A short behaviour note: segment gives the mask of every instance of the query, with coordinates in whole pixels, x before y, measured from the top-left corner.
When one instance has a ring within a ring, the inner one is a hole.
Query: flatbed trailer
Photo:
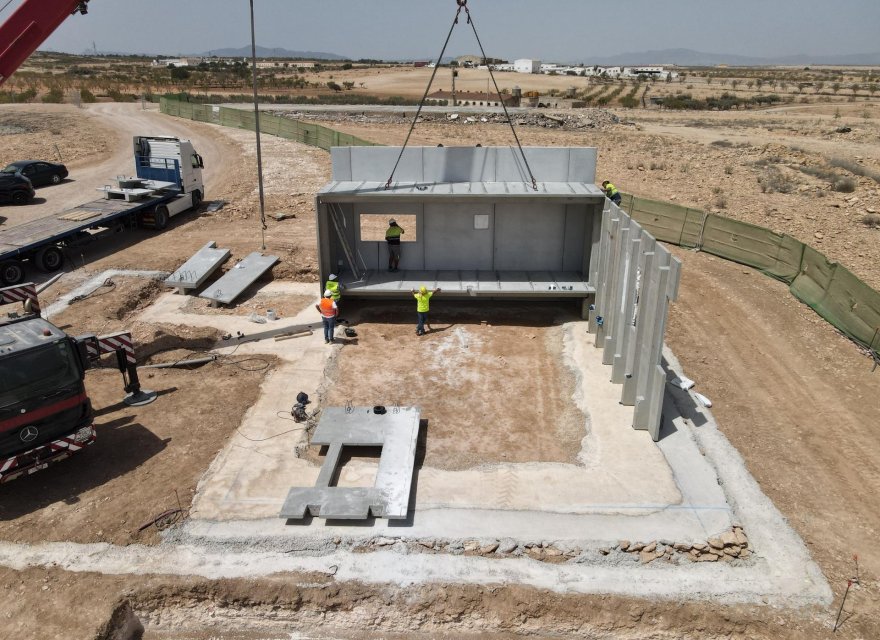
[[[63,266],[65,248],[81,246],[103,237],[104,233],[142,226],[163,230],[173,215],[198,206],[202,201],[204,190],[201,178],[202,161],[189,142],[167,137],[138,137],[134,139],[137,177],[116,177],[116,184],[99,188],[104,197],[0,231],[0,286],[19,285],[24,279],[28,263],[43,272],[57,271]]]

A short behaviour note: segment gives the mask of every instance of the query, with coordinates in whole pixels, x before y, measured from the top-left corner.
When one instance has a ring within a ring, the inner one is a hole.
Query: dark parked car
[[[64,164],[56,163],[52,163],[44,161],[32,161],[20,161],[11,163],[2,170],[3,173],[20,173],[24,176],[29,179],[34,187],[59,183],[68,176],[68,171]]]
[[[29,179],[18,173],[10,173],[0,172],[0,203],[4,203],[23,204],[31,200],[35,194],[33,187]]]

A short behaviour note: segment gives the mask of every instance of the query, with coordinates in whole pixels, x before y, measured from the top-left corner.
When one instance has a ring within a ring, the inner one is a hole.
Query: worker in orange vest
[[[329,289],[325,290],[322,298],[319,303],[314,306],[321,314],[324,332],[325,344],[331,344],[334,340],[334,334],[338,310],[336,302],[333,299],[333,292]]]

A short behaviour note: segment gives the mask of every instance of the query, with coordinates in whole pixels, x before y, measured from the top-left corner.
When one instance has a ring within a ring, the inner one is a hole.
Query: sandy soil
[[[585,433],[585,417],[573,406],[574,378],[562,358],[562,322],[578,319],[576,306],[550,306],[495,303],[491,308],[444,304],[441,292],[432,299],[431,323],[434,330],[421,338],[415,335],[415,304],[374,303],[368,306],[354,301],[345,307],[344,315],[356,325],[357,343],[343,348],[336,363],[334,380],[322,402],[338,406],[351,402],[354,406],[392,405],[421,407],[422,416],[428,416],[425,464],[434,468],[461,469],[481,464],[541,461],[574,463]]]
[[[856,573],[854,554],[858,555],[863,580],[853,625],[869,638],[880,633],[880,611],[873,603],[880,594],[880,554],[871,540],[878,526],[880,498],[872,488],[880,485],[880,450],[873,435],[880,420],[880,377],[847,339],[788,294],[785,286],[758,273],[708,255],[675,250],[684,261],[680,299],[673,305],[666,341],[680,359],[687,374],[698,382],[697,389],[712,399],[719,426],[746,460],[749,471],[802,537],[838,596]]]
[[[808,544],[839,598],[854,570],[852,554],[859,554],[862,586],[850,594],[849,616],[838,638],[867,638],[880,636],[877,601],[880,563],[874,543],[880,522],[876,491],[880,453],[872,428],[880,422],[877,373],[870,373],[870,362],[810,310],[793,300],[782,285],[747,269],[702,255],[681,252],[685,265],[680,301],[674,306],[667,339],[702,392],[712,398],[721,427],[742,453],[751,472]],[[653,603],[604,597],[570,598],[511,587],[480,589],[435,586],[388,592],[351,585],[297,589],[290,580],[228,583],[152,578],[76,575],[51,569],[20,572],[0,570],[0,584],[8,597],[0,600],[5,632],[17,638],[88,637],[106,620],[115,598],[127,592],[144,611],[198,604],[188,610],[202,631],[210,627],[212,612],[234,628],[229,607],[248,607],[265,618],[285,608],[310,621],[337,620],[350,633],[361,633],[392,618],[436,636],[493,630],[562,636],[820,638],[830,636],[829,612],[771,612],[763,608]],[[70,462],[2,488],[0,536],[9,540],[54,539],[132,541],[131,527],[173,504],[170,488],[185,494],[238,420],[227,405],[202,401],[206,392],[246,397],[261,376],[218,365],[211,369],[158,373],[143,382],[157,389],[176,389],[137,411],[117,408],[122,389],[117,372],[92,372],[89,384],[98,408],[106,408],[100,440],[82,459],[90,465]],[[763,194],[756,188],[753,162],[761,148],[716,147],[708,137],[726,138],[740,129],[661,121],[658,126],[676,126],[687,135],[651,132],[646,118],[643,130],[625,126],[596,132],[520,131],[524,144],[594,144],[600,147],[600,174],[612,176],[625,191],[704,206],[714,185],[731,199],[725,215],[759,215],[770,210],[783,229],[807,240],[817,232],[824,234],[822,248],[874,284],[880,282],[877,231],[859,231],[855,218],[864,204],[877,201],[869,183],[858,180],[859,207],[847,205],[845,217],[829,218],[827,203],[840,202],[842,195]],[[243,163],[225,162],[234,169],[208,196],[229,198],[233,205],[212,216],[184,216],[163,235],[131,234],[132,239],[85,256],[90,270],[113,266],[172,269],[207,240],[222,238],[241,252],[258,246],[255,186],[249,173],[237,170]],[[269,200],[277,210],[294,210],[298,218],[269,224],[268,241],[274,251],[289,247],[280,273],[303,280],[314,276],[313,192],[330,173],[326,153],[281,140],[263,146],[278,177]],[[455,328],[439,332],[416,344],[406,308],[390,317],[364,318],[358,345],[342,348],[340,364],[361,349],[387,350],[389,340],[367,340],[377,330],[414,349],[448,340]],[[509,131],[502,127],[416,127],[415,139],[428,144],[510,144]],[[223,158],[250,157],[247,133],[170,120],[211,138]],[[92,328],[90,316],[109,327],[125,323],[97,298],[66,319],[72,325]],[[514,344],[505,323],[477,328],[472,317],[466,329],[488,332],[514,356],[534,347]],[[400,142],[404,127],[353,126],[342,129],[382,142]],[[858,140],[817,137],[843,154],[851,144],[876,144],[876,131]],[[133,444],[138,456],[121,458],[106,443]],[[774,141],[765,153],[780,156],[790,141]],[[817,114],[818,130],[837,122],[831,114]],[[163,638],[206,637],[201,631],[164,634]],[[77,492],[68,497],[57,492],[72,477]],[[437,305],[437,327],[463,320],[445,318]],[[867,166],[876,167],[878,155],[859,152]],[[370,403],[383,385],[360,390]],[[97,465],[105,475],[96,481],[90,472]],[[767,139],[794,134],[766,131]],[[823,230],[840,226],[840,239]],[[757,121],[748,135],[761,139]],[[723,169],[729,163],[735,167],[730,179]],[[668,168],[650,169],[654,159]],[[799,152],[784,152],[792,163]]]

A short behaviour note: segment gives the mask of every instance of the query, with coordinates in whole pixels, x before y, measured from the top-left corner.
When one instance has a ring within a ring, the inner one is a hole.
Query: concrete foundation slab
[[[320,421],[311,438],[311,445],[327,446],[328,450],[314,487],[309,488],[295,487],[290,490],[279,515],[287,519],[303,519],[309,512],[312,516],[328,519],[362,520],[371,516],[398,519],[406,518],[408,509],[419,426],[419,409],[395,407],[379,415],[369,408],[351,408],[329,407],[323,410]],[[383,447],[374,485],[368,488],[330,486],[344,447]]]
[[[257,252],[252,252],[237,264],[219,280],[210,286],[208,290],[201,293],[199,297],[211,300],[213,305],[224,304],[229,304],[258,279],[262,274],[273,266],[280,259],[276,256],[265,256]]]
[[[215,241],[210,241],[197,252],[170,276],[165,281],[166,285],[177,288],[179,293],[184,293],[189,290],[198,289],[207,279],[231,254],[230,250],[217,248]]]

